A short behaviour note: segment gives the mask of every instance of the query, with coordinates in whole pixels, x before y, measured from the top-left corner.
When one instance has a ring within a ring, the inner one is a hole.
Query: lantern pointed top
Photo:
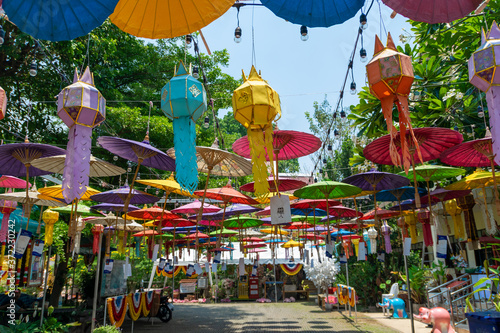
[[[375,47],[374,54],[378,54],[379,53],[384,49],[384,45],[383,44],[379,38],[377,34],[376,36],[375,43]]]
[[[179,64],[178,67],[175,71],[174,69],[174,76],[187,75],[188,73],[188,72],[185,65],[182,60],[178,62],[180,63]]]
[[[90,85],[94,86],[94,82],[93,73],[91,73],[89,67],[87,66],[83,74],[80,76],[78,81],[86,83]]]
[[[490,29],[490,30],[487,34],[486,39],[489,40],[496,39],[500,39],[500,30],[498,25],[495,20],[493,22]]]
[[[253,65],[252,64],[251,70],[248,76],[249,77],[246,77],[244,72],[242,69],[243,80],[245,81],[249,80],[254,81],[264,81]]]
[[[386,47],[390,49],[392,49],[396,51],[397,51],[397,50],[391,35],[389,31],[387,39],[387,45]]]

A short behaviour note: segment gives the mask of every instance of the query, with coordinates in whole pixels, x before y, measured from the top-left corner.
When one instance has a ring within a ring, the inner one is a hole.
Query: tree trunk
[[[57,265],[54,275],[55,276],[51,294],[50,296],[49,303],[52,306],[57,307],[59,302],[59,298],[61,295],[63,288],[66,284],[66,280],[69,269],[68,268],[68,263],[71,259],[71,252],[65,252],[65,259],[60,261]],[[69,247],[65,246],[66,250]]]

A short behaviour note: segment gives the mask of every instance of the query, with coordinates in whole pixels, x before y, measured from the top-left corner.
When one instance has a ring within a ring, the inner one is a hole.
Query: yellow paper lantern
[[[445,207],[446,211],[452,218],[454,225],[455,238],[458,239],[466,239],[463,220],[461,216],[462,210],[457,204],[456,199],[452,199],[454,200],[450,200],[445,203]]]
[[[50,209],[46,209],[42,214],[42,218],[45,223],[45,244],[48,246],[52,245],[53,241],[53,231],[55,223],[58,221],[59,217],[59,213]]]
[[[266,149],[267,151],[268,159],[273,167],[273,135],[272,122],[281,116],[280,101],[278,94],[257,72],[253,65],[247,78],[243,71],[243,77],[244,83],[233,92],[232,102],[234,118],[244,126],[247,130],[248,139],[251,152],[255,185],[255,192],[258,197],[269,193],[268,175],[266,161]]]
[[[417,236],[416,225],[418,220],[415,214],[411,214],[404,216],[405,222],[405,223],[409,225],[410,236],[412,240],[412,244],[418,243],[417,242]]]

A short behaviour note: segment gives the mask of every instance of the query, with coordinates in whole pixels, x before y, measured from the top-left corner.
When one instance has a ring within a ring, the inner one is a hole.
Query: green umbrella
[[[321,217],[316,218],[312,216],[305,216],[296,215],[292,216],[292,222],[306,222],[312,224],[320,224]]]
[[[308,185],[302,188],[295,191],[293,195],[300,198],[309,199],[333,199],[347,197],[355,195],[361,193],[362,189],[356,186],[340,182],[332,181],[323,181],[314,184]],[[327,205],[327,223],[328,231],[327,240],[329,244],[331,242],[329,212],[329,208],[328,201],[326,201]]]
[[[222,234],[222,236],[229,236],[238,234],[238,232],[233,230],[229,230],[225,228],[221,229],[223,230],[217,230],[210,233],[208,234],[211,236],[219,236],[217,235]]]
[[[223,222],[223,226],[227,228],[236,228],[241,229],[260,226],[264,223],[258,219],[254,218],[246,217],[238,217],[234,218],[228,219]]]
[[[76,211],[75,208],[76,205],[69,205],[61,207],[53,208],[51,208],[51,210],[59,212],[59,213],[68,214],[76,213],[77,215],[84,216],[102,216],[102,214],[91,211],[91,209],[87,206],[80,204],[76,207]]]

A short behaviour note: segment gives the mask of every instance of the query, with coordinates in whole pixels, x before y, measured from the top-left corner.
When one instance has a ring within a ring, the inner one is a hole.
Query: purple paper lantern
[[[102,123],[105,119],[105,106],[106,102],[101,93],[95,88],[93,75],[87,67],[84,73],[80,77],[76,69],[73,83],[62,90],[58,96],[58,115],[69,128],[67,149],[66,156],[62,187],[63,191],[63,195],[67,202],[71,202],[76,199],[78,199],[85,193],[89,180],[90,161],[91,153],[91,142],[92,128]]]

